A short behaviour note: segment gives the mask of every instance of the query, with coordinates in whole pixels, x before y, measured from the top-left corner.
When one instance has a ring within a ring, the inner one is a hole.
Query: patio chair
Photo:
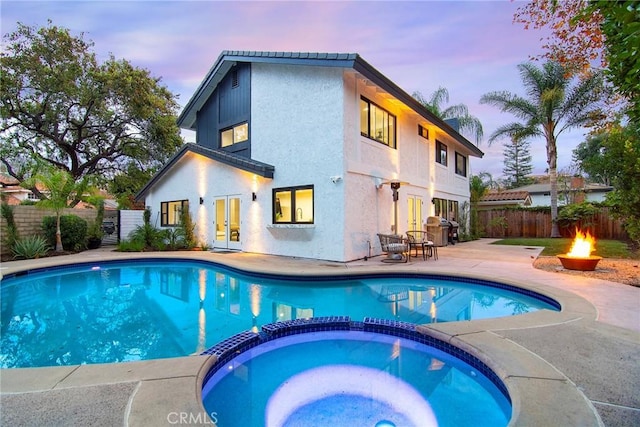
[[[409,258],[409,248],[405,239],[398,235],[378,234],[381,246],[383,252],[387,253],[387,257],[382,260],[384,262],[407,262]]]
[[[423,260],[427,260],[429,257],[433,257],[435,261],[438,259],[437,248],[434,243],[434,238],[433,234],[425,231],[414,230],[412,231],[407,231],[407,237],[409,246],[409,250],[414,249],[416,258],[417,256],[418,247],[422,252]]]

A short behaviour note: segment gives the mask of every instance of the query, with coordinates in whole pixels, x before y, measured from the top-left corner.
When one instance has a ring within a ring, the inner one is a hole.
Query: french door
[[[408,218],[407,227],[407,231],[416,230],[422,230],[422,213],[423,201],[421,196],[408,195],[407,218]]]
[[[214,198],[214,219],[213,223],[215,232],[214,243],[214,248],[241,250],[241,230],[240,211],[241,201],[239,195],[223,195]]]

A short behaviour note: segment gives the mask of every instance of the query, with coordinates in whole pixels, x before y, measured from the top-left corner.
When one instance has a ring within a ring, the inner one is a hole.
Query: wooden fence
[[[478,212],[481,236],[493,238],[520,237],[549,237],[551,233],[551,213],[532,210],[487,210]],[[601,208],[590,220],[580,224],[560,226],[560,233],[565,237],[573,237],[577,225],[583,230],[589,230],[596,238],[603,239],[628,240],[628,236],[620,220],[612,218],[608,208]]]

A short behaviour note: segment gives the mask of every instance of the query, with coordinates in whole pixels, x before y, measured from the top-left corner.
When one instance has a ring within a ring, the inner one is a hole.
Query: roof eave
[[[479,148],[460,134],[442,119],[435,115],[415,99],[372,66],[358,55],[353,68],[377,85],[402,102],[426,119],[438,126],[458,142],[467,148],[473,156],[482,158],[484,154]]]
[[[359,54],[327,54],[296,52],[267,52],[245,51],[223,51],[217,59],[196,91],[183,110],[178,119],[178,127],[186,129],[195,130],[196,116],[197,112],[226,72],[225,69],[230,68],[237,62],[252,62],[323,66],[354,69],[368,79],[408,106],[417,113],[440,128],[458,142],[468,149],[472,156],[482,158],[484,154],[479,148],[464,137],[443,120],[432,113],[414,98],[398,86],[367,62]]]
[[[335,67],[342,68],[352,68],[358,54],[347,54],[343,53],[325,54],[298,52],[267,52],[245,51],[229,51],[225,50],[219,56],[194,94],[186,105],[179,117],[177,123],[180,128],[195,130],[196,114],[200,107],[217,85],[228,69],[238,62],[270,63]]]
[[[135,196],[135,201],[140,201],[144,199],[151,189],[171,167],[172,167],[188,152],[192,152],[239,169],[267,178],[273,178],[275,170],[274,166],[253,160],[244,158],[219,150],[209,149],[193,143],[185,143],[179,151],[175,153]]]

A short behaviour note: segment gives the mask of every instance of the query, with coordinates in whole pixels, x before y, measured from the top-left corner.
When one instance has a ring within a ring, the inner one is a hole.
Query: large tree
[[[606,162],[615,162],[617,167],[612,179],[613,191],[607,194],[607,201],[614,206],[614,214],[624,220],[625,228],[632,240],[640,247],[640,184],[640,136],[640,128],[636,125],[630,124],[626,126],[610,126],[603,144],[604,148],[603,155]]]
[[[0,161],[6,166],[8,173],[20,181],[26,181],[34,170],[37,162],[42,162],[69,173],[74,180],[91,175],[110,180],[133,164],[142,171],[157,168],[172,154],[182,142],[175,120],[177,107],[174,95],[146,70],[135,67],[124,59],[119,60],[111,56],[100,64],[92,48],[94,43],[85,41],[82,35],[74,36],[66,29],[55,26],[50,21],[48,26],[37,29],[19,23],[16,31],[4,36],[5,46],[0,55]],[[37,193],[37,188],[29,188]]]
[[[573,161],[580,171],[588,175],[591,181],[607,185],[611,185],[613,176],[619,171],[619,159],[615,159],[610,156],[606,155],[606,145],[608,134],[607,132],[600,132],[593,135],[590,135],[573,150]]]
[[[547,29],[549,35],[542,38],[543,46],[543,52],[540,56],[547,60],[560,63],[566,68],[575,71],[586,72],[590,71],[592,63],[606,64],[606,60],[603,55],[604,39],[600,26],[603,18],[597,9],[589,13],[585,13],[589,4],[589,0],[531,0],[520,5],[514,15],[514,22],[523,24],[525,29]]]
[[[613,206],[612,213],[623,220],[627,232],[636,245],[640,245],[640,184],[640,130],[633,122],[625,125],[618,123],[613,123],[588,138],[574,150],[574,161],[579,165],[580,169],[587,173],[592,180],[613,186],[613,191],[607,194],[607,202]]]
[[[614,1],[594,0],[590,2],[584,16],[590,16],[594,14],[600,14],[603,18],[600,27],[605,39],[605,55],[608,65],[605,72],[609,80],[617,88],[617,92],[625,97],[629,103],[626,113],[636,126],[640,126],[640,85],[638,79],[640,72],[640,0]]]
[[[602,66],[608,79],[617,89],[616,93],[623,96],[629,103],[626,113],[635,123],[640,123],[640,86],[637,81],[640,70],[640,1],[636,0],[613,1],[609,0],[532,0],[519,7],[514,15],[514,22],[522,23],[526,28],[543,29],[549,30],[550,35],[544,38],[542,58],[562,63],[565,67],[588,73],[593,65]]]
[[[489,144],[504,137],[520,140],[541,137],[545,139],[551,192],[551,237],[560,237],[557,221],[558,213],[557,158],[557,144],[559,135],[566,130],[591,125],[602,116],[600,105],[604,92],[602,73],[595,72],[585,76],[572,85],[573,80],[568,70],[558,63],[550,61],[539,67],[532,63],[521,63],[518,67],[528,98],[505,91],[499,91],[488,93],[482,96],[481,103],[495,106],[517,117],[520,121],[506,124],[497,128],[489,138]]]
[[[505,184],[507,188],[515,188],[533,183],[533,179],[529,176],[533,170],[532,159],[530,152],[530,142],[526,140],[513,140],[504,143],[503,158],[503,173],[505,176]]]
[[[438,117],[444,120],[456,119],[458,123],[460,132],[464,133],[468,133],[474,137],[477,146],[481,142],[483,135],[483,128],[480,120],[476,117],[470,114],[467,106],[463,104],[450,105],[445,107],[445,103],[449,103],[449,94],[447,89],[443,87],[439,87],[427,100],[418,90],[411,95],[426,108]]]

